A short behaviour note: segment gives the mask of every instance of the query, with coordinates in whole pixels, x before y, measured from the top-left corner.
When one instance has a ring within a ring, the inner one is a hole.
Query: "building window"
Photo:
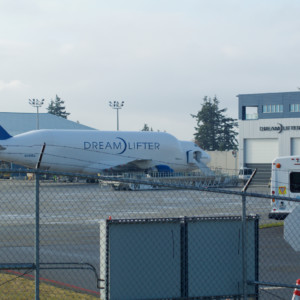
[[[283,112],[283,105],[281,104],[265,104],[267,105],[263,105],[263,113],[279,113]]]
[[[289,108],[290,106],[290,112],[300,112],[300,105],[298,104],[290,104]]]
[[[300,173],[298,172],[291,172],[290,175],[290,191],[293,193],[299,193],[300,191],[300,183],[299,185],[300,179]]]
[[[247,107],[245,108],[246,118],[244,119],[249,120],[254,120],[258,119],[258,107]]]

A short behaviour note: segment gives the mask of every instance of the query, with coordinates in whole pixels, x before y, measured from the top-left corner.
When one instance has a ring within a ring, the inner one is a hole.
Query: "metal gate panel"
[[[243,282],[242,281],[243,276],[242,261],[242,240],[241,242],[242,226],[241,219],[237,217],[227,218],[200,218],[188,223],[188,267],[189,297],[196,297],[200,295],[203,297],[234,296],[241,295]],[[248,265],[247,276],[248,280],[257,280],[257,254],[256,250],[258,246],[256,227],[257,220],[253,219],[247,219],[247,259]],[[248,294],[256,294],[255,286],[248,286]]]
[[[195,299],[195,297],[241,296],[243,292],[243,267],[242,258],[243,252],[241,244],[242,236],[242,222],[240,217],[190,217],[159,219],[153,219],[107,220],[100,223],[100,276],[105,282],[102,286],[101,299],[118,300],[141,299]],[[246,242],[247,256],[247,279],[251,281],[258,281],[258,217],[247,217],[247,238]],[[248,286],[248,294],[257,295],[257,289],[253,286]]]
[[[149,220],[126,220],[128,221],[116,220],[108,221],[107,232],[106,247],[107,251],[105,255],[100,255],[100,259],[105,256],[107,260],[105,276],[106,286],[105,296],[101,293],[101,299],[120,299],[124,300],[129,299],[150,299],[173,298],[180,298],[181,292],[181,278],[180,225],[179,219],[157,219],[156,222],[151,219]],[[103,278],[102,265],[100,260],[100,266],[101,278]],[[103,243],[100,246],[103,252]],[[103,232],[102,227],[100,232]]]

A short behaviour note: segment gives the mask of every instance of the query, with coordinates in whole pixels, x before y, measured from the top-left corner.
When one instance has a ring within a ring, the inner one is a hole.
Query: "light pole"
[[[119,103],[119,101],[109,101],[109,106],[114,109],[116,109],[117,113],[117,131],[119,131],[119,109],[121,109],[124,105],[124,101],[123,101]]]
[[[36,116],[37,122],[37,131],[39,128],[39,109],[44,103],[44,99],[40,100],[36,99],[29,99],[29,104],[33,106],[34,107],[36,107],[37,111],[37,118]]]

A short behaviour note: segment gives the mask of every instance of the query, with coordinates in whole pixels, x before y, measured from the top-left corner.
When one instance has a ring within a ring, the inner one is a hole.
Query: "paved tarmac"
[[[74,183],[75,184],[41,182],[40,197],[40,239],[41,245],[40,252],[42,267],[44,263],[88,263],[94,266],[99,274],[100,231],[98,222],[109,217],[116,218],[141,218],[191,216],[218,216],[241,215],[241,197],[237,195],[227,195],[215,193],[183,190],[122,191],[114,191],[106,186],[100,186],[96,184]],[[34,182],[0,180],[0,263],[34,262],[34,245],[35,191]],[[293,284],[300,275],[300,258],[283,239],[282,227],[259,230],[259,279],[263,281]],[[92,293],[98,293],[95,274],[88,270],[41,270],[41,276],[54,284],[61,286],[71,285],[73,289],[80,289]],[[274,222],[267,219],[270,207],[270,199],[247,198],[247,214],[260,214],[260,224]],[[272,299],[272,293],[287,300],[292,291],[285,289],[265,288],[261,290],[260,299]]]

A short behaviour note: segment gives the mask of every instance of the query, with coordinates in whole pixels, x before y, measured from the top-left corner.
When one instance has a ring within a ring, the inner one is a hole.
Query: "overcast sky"
[[[28,103],[28,98],[46,99],[40,111],[45,112],[50,101],[57,94],[65,103],[67,111],[71,113],[68,119],[102,130],[116,130],[116,111],[109,107],[108,101],[125,101],[125,105],[120,112],[120,130],[141,130],[146,123],[155,130],[167,131],[182,140],[192,140],[196,121],[189,114],[196,114],[201,108],[204,96],[218,97],[221,108],[228,108],[227,115],[237,119],[238,102],[236,94],[297,91],[300,83],[300,1],[286,0],[180,0],[5,0],[0,0],[0,112],[36,112]]]

